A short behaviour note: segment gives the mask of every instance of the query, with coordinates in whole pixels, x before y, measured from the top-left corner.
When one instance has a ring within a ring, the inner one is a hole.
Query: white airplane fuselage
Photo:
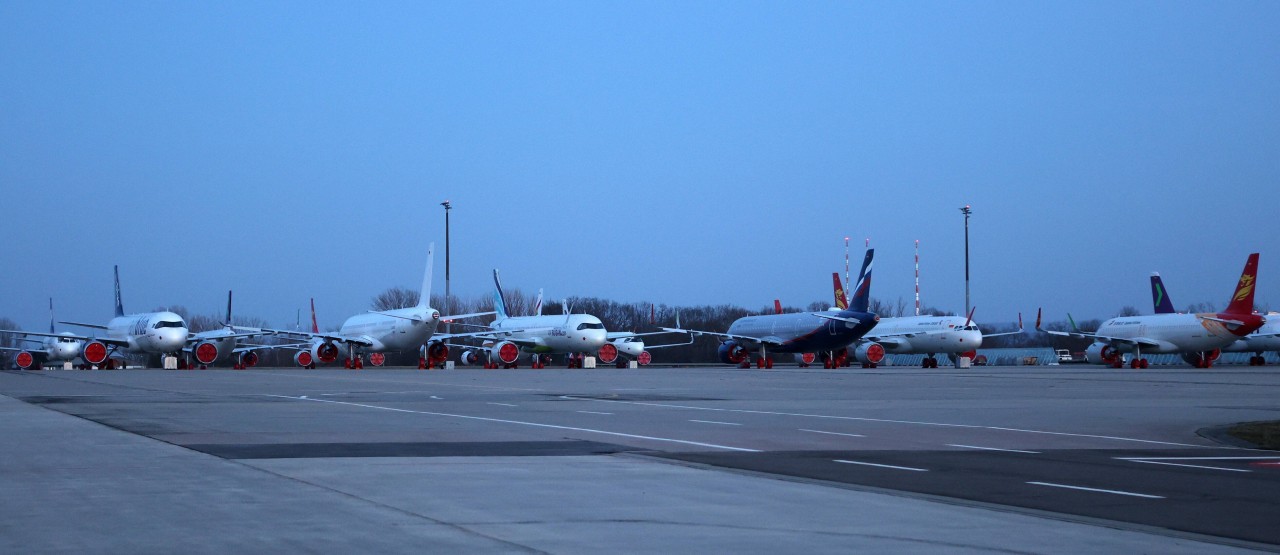
[[[162,311],[163,312],[143,313],[115,317],[107,325],[107,338],[126,342],[129,346],[125,349],[132,352],[152,354],[175,353],[181,352],[188,338],[188,327],[180,316],[172,312]]]
[[[360,349],[369,352],[381,352],[416,351],[432,337],[439,322],[439,312],[429,307],[411,307],[372,313],[358,314],[347,319],[340,327],[338,335],[345,337],[357,337],[369,342],[371,346]]]
[[[1119,317],[1106,320],[1097,331],[1098,335],[1127,339],[1141,338],[1155,341],[1159,346],[1142,346],[1138,349],[1143,353],[1177,353],[1207,351],[1224,348],[1242,339],[1230,330],[1227,325],[1216,321],[1203,319],[1199,316],[1220,317],[1225,315],[1208,313],[1200,315],[1194,314],[1160,314],[1130,317]],[[1115,348],[1122,352],[1134,352],[1134,347],[1116,343]]]
[[[508,339],[534,343],[536,346],[521,346],[521,353],[537,354],[595,352],[606,343],[607,331],[599,318],[588,314],[572,314],[567,317],[563,315],[508,317],[494,321],[490,326],[497,332],[507,329],[512,330],[526,330],[500,334],[486,343],[490,345]]]
[[[867,336],[886,336],[880,344],[888,354],[927,354],[968,352],[980,348],[983,338],[982,334],[975,322],[969,321],[966,328],[967,318],[960,316],[909,316],[881,318],[877,325]],[[909,338],[907,334],[921,334]]]
[[[1230,344],[1221,350],[1227,352],[1247,352],[1260,353],[1272,351],[1280,351],[1280,313],[1268,313],[1266,316],[1268,320],[1263,326],[1253,333]]]
[[[42,343],[43,349],[49,361],[69,361],[74,359],[80,355],[83,345],[83,341],[70,337],[45,337]],[[67,332],[65,335],[74,335]]]

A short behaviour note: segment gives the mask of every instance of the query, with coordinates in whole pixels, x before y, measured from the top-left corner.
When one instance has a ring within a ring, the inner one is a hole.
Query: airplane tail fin
[[[311,298],[311,313],[312,329],[312,333],[318,334],[319,332],[316,316],[315,306],[314,302],[314,298]]]
[[[119,317],[125,314],[123,309],[122,302],[118,265],[114,266],[115,282],[115,316]]]
[[[494,309],[497,319],[501,320],[508,317],[504,295],[501,287],[498,270],[495,268],[494,273],[495,288],[494,297]]]
[[[848,303],[838,272],[833,272],[834,296],[835,303],[834,306],[840,310],[848,310]]]
[[[428,259],[418,303],[418,308],[426,308],[430,306],[430,299],[432,280],[434,252],[434,241],[428,246]]]
[[[866,253],[858,281],[855,286],[849,299],[848,305],[850,310],[861,312],[867,312],[869,309],[870,297],[870,291],[872,272],[872,266],[874,255],[874,249],[867,249]]]
[[[1224,313],[1231,314],[1252,314],[1259,254],[1254,252],[1249,256],[1231,301]]]
[[[539,292],[535,303],[534,312],[533,316],[541,316],[543,308],[543,289],[539,289]]]
[[[1160,276],[1157,272],[1153,272],[1150,279],[1152,290],[1154,310],[1155,314],[1163,314],[1176,312],[1168,296]]]
[[[226,318],[224,322],[224,326],[230,328],[232,324],[232,292],[230,289],[228,292],[228,300],[227,305]]]
[[[49,300],[50,322],[49,333],[52,334],[56,333],[54,325],[54,314],[52,298],[50,296]]]
[[[775,314],[781,314],[784,312],[780,303],[780,299],[775,299],[774,304]]]

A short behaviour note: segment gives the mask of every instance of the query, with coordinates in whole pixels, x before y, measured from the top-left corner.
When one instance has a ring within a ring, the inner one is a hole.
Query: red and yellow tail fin
[[[835,307],[841,310],[848,310],[848,303],[838,272],[833,272],[833,275]]]
[[[1248,258],[1234,294],[1224,313],[1231,314],[1251,314],[1253,311],[1259,253],[1252,253]]]

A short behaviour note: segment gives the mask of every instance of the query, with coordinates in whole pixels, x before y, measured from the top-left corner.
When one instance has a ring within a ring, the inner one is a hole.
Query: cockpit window
[[[593,323],[587,322],[580,324],[577,328],[578,330],[593,329],[604,329],[603,323]]]
[[[180,328],[184,327],[183,323],[179,321],[172,322],[166,321],[161,321],[156,323],[153,327],[154,329],[169,328]]]

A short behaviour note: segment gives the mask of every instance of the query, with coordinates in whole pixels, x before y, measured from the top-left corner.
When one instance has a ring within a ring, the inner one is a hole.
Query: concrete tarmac
[[[1280,419],[1279,374],[1272,368],[1116,370],[1084,366],[928,370],[891,368],[869,370],[678,368],[567,370],[332,370],[164,371],[160,370],[0,372],[0,552],[423,552],[748,552],[1213,553],[1280,550],[1280,453],[1233,448],[1196,432],[1241,421]]]

